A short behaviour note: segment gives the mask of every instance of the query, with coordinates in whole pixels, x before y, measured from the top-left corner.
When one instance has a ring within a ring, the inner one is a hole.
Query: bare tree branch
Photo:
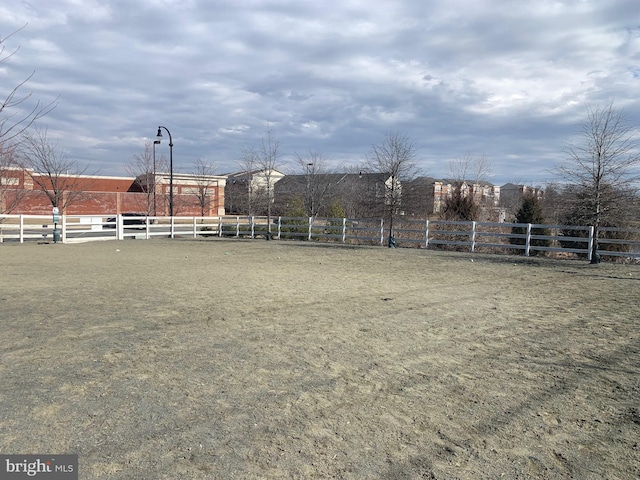
[[[89,166],[81,167],[74,161],[68,159],[65,152],[58,149],[56,145],[49,142],[46,130],[36,130],[35,134],[25,134],[20,144],[20,164],[32,178],[34,184],[47,195],[53,207],[58,207],[63,214],[68,206],[84,194],[88,184],[86,179],[81,179],[87,172]]]
[[[25,172],[20,165],[17,154],[17,148],[15,144],[0,144],[0,214],[8,214],[15,210],[20,202],[26,196],[27,191],[21,183],[24,179]]]
[[[4,99],[0,100],[0,146],[15,141],[20,136],[39,119],[50,113],[57,105],[58,97],[49,103],[44,103],[37,101],[35,105],[25,111],[21,109],[22,105],[26,103],[32,96],[31,92],[23,94],[20,93],[23,88],[33,76],[33,72],[22,81],[12,88]],[[5,52],[5,42],[14,35],[26,27],[26,23],[24,26],[10,34],[4,38],[0,38],[0,64],[5,63],[18,52],[19,47],[10,52]]]
[[[444,198],[441,216],[448,220],[459,220],[470,221],[477,220],[482,212],[482,204],[485,199],[483,190],[491,171],[490,163],[484,154],[477,156],[467,153],[449,162],[450,178],[453,190]]]
[[[389,221],[389,233],[388,246],[391,247],[395,245],[393,225],[401,204],[402,182],[411,180],[415,176],[417,168],[415,141],[397,132],[389,132],[381,143],[377,145],[373,145],[367,157],[370,167],[375,171],[388,175],[388,179],[385,183],[385,204]]]
[[[195,181],[197,186],[193,190],[193,194],[201,211],[201,216],[204,217],[209,208],[212,195],[211,194],[218,185],[218,181],[213,178],[217,169],[215,162],[204,160],[205,159],[198,158],[196,162],[194,174],[195,174]]]
[[[275,181],[277,181],[276,175],[277,171],[280,167],[281,148],[282,144],[280,140],[274,138],[270,124],[268,125],[266,135],[262,137],[259,149],[251,148],[244,150],[242,162],[245,167],[251,167],[251,170],[247,169],[253,175],[254,170],[258,171],[263,180],[263,185],[257,188],[264,192],[255,192],[256,187],[249,178],[249,188],[255,190],[249,192],[250,200],[252,193],[263,204],[267,212],[268,230],[267,238],[271,238],[271,224],[272,208],[274,197],[274,193],[273,189]]]
[[[305,177],[305,185],[303,199],[304,206],[308,216],[312,217],[316,217],[320,211],[328,209],[332,194],[335,189],[336,185],[332,185],[329,175],[331,173],[327,166],[327,161],[319,151],[315,150],[309,150],[303,154],[295,153],[295,162],[299,170]]]
[[[474,185],[487,182],[492,170],[491,165],[486,156],[482,154],[478,156],[474,156],[469,153],[466,153],[449,162],[449,168],[452,180],[456,183],[461,184],[468,181]]]

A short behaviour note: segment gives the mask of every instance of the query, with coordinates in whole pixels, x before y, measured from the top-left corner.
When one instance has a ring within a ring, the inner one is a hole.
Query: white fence
[[[63,215],[59,217],[60,224],[54,224],[52,216],[16,215],[0,215],[0,242],[15,242],[36,241],[70,243],[105,240],[146,239],[165,237],[198,237],[217,236],[254,238],[270,236],[277,239],[311,240],[354,244],[386,245],[388,241],[388,226],[380,219],[318,218],[271,217],[270,230],[267,217],[242,216],[188,217],[149,217],[118,215],[110,216]],[[562,252],[580,254],[590,259],[594,238],[593,227],[576,226],[498,223],[486,222],[420,221],[401,219],[394,224],[393,240],[397,246],[464,250],[472,252],[509,253],[520,251],[527,256],[540,252]],[[640,229],[601,228],[598,255],[640,259]],[[514,227],[523,233],[514,233]]]

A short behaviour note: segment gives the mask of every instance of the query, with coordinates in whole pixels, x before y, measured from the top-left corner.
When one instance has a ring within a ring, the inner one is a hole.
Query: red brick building
[[[80,215],[112,215],[122,213],[142,213],[154,216],[168,216],[170,175],[166,173],[151,174],[138,177],[86,176],[60,175],[55,178],[26,169],[5,167],[0,170],[0,213],[47,215],[52,212],[53,202],[57,201],[61,213]],[[224,192],[226,181],[226,176],[207,176],[173,173],[174,199],[174,216],[215,216],[224,214]],[[55,200],[55,190],[63,193]],[[57,189],[52,188],[55,181]]]

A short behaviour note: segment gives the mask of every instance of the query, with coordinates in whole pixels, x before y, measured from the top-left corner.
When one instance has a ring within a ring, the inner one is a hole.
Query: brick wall
[[[71,177],[68,189],[80,192],[68,204],[65,213],[72,215],[98,215],[107,216],[119,213],[146,213],[153,214],[153,195],[142,192],[134,178],[106,177]],[[16,179],[15,184],[3,189],[0,208],[0,212],[19,214],[48,215],[52,213],[52,205],[46,193],[38,186],[26,181],[31,178],[22,172],[11,172]],[[189,191],[185,186],[175,185],[174,202],[174,211],[175,215],[192,216],[201,216],[201,208],[196,195],[183,193]],[[205,216],[224,214],[224,188],[211,186],[209,190],[209,196],[205,210]],[[168,186],[158,185],[158,192],[156,196],[156,211],[158,216],[169,215]],[[5,212],[9,206],[13,206],[12,212]],[[14,205],[16,196],[20,197],[18,203]]]

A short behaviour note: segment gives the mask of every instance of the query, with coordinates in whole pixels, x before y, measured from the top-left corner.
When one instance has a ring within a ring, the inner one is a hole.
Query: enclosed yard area
[[[637,479],[640,472],[640,265],[590,264],[583,261],[370,247],[325,246],[309,242],[220,239],[196,240],[133,240],[70,244],[0,244],[0,454],[78,454],[80,479]]]

